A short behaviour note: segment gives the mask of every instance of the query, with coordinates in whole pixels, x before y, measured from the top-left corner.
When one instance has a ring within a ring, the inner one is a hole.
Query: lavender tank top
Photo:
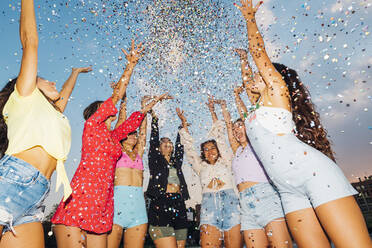
[[[268,182],[268,178],[263,168],[255,154],[250,144],[248,144],[243,150],[242,146],[238,147],[234,158],[232,163],[232,167],[235,180],[235,182],[237,185],[243,182],[260,182],[258,183],[264,182]]]

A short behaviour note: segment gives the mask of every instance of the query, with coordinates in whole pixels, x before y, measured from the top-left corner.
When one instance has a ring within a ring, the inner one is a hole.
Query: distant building
[[[364,177],[364,179],[359,178],[359,181],[357,182],[352,183],[352,186],[360,193],[354,196],[363,214],[367,225],[370,232],[372,229],[372,175],[368,176],[370,177]]]

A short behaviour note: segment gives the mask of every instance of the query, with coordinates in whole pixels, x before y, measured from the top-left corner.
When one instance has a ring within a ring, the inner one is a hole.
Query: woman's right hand
[[[254,8],[253,3],[253,1],[251,0],[240,0],[241,4],[241,6],[238,5],[234,3],[234,6],[238,8],[241,12],[246,21],[251,21],[253,22],[255,18],[255,15],[258,9],[263,2],[264,1],[260,1]]]

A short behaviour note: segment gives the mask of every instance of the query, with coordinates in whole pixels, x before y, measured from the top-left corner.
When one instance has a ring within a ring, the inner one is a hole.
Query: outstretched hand
[[[81,73],[86,73],[92,71],[92,67],[90,66],[88,67],[82,67],[72,68],[73,73],[74,72]]]
[[[131,44],[131,48],[130,52],[128,52],[124,49],[123,48],[121,49],[122,51],[125,55],[129,63],[135,65],[138,63],[139,59],[143,57],[144,55],[143,50],[144,52],[144,48],[141,41],[136,47],[135,44],[134,40],[132,40]]]
[[[214,96],[210,95],[208,95],[208,102],[206,104],[208,108],[211,112],[214,112],[214,102],[215,104]]]
[[[184,111],[179,108],[176,108],[176,110],[177,114],[180,119],[182,123],[187,123],[187,119],[186,118],[184,115]]]
[[[256,13],[263,2],[264,1],[259,1],[255,7],[253,5],[253,1],[251,0],[240,0],[241,4],[241,6],[238,6],[240,5],[234,3],[234,6],[238,8],[241,12],[246,21],[250,21],[254,20],[255,16]]]
[[[157,103],[160,101],[172,99],[174,98],[168,94],[170,93],[165,93],[161,95],[154,98],[155,99],[143,107],[141,111],[142,113],[146,113],[150,111],[155,105]]]

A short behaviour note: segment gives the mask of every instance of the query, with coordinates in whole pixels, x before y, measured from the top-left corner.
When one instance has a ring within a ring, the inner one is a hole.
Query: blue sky
[[[137,65],[128,90],[128,112],[138,110],[140,97],[146,94],[157,94],[167,91],[177,99],[158,105],[155,109],[161,120],[161,135],[175,138],[179,122],[174,110],[178,106],[184,109],[189,120],[192,124],[191,130],[198,144],[205,139],[205,135],[211,124],[211,119],[205,105],[208,93],[227,100],[233,117],[237,117],[232,92],[234,86],[241,83],[239,61],[232,51],[235,47],[247,47],[245,24],[240,14],[229,0],[179,1],[172,0],[160,1],[140,0],[136,1],[62,0],[51,1],[37,0],[35,4],[39,36],[39,74],[61,86],[68,76],[72,67],[93,65],[93,72],[80,76],[65,113],[70,119],[73,140],[70,154],[66,166],[70,180],[80,160],[81,138],[83,126],[82,110],[93,100],[107,98],[111,95],[110,82],[118,80],[126,63],[120,48],[127,48],[132,38],[145,42],[147,55]],[[279,1],[269,0],[261,7],[257,17],[269,54],[273,61],[282,63],[297,70],[303,82],[308,86],[317,109],[332,141],[338,163],[348,178],[354,182],[358,176],[372,175],[371,159],[372,141],[372,103],[371,80],[372,52],[371,26],[371,0],[289,1]],[[20,1],[1,0],[0,5],[0,30],[1,36],[0,76],[4,84],[9,79],[16,76],[20,68],[21,50],[18,32],[18,25]],[[186,166],[186,173],[192,186],[195,198],[199,199],[198,180]],[[61,192],[54,194],[54,185],[47,201],[48,207],[61,199]]]

